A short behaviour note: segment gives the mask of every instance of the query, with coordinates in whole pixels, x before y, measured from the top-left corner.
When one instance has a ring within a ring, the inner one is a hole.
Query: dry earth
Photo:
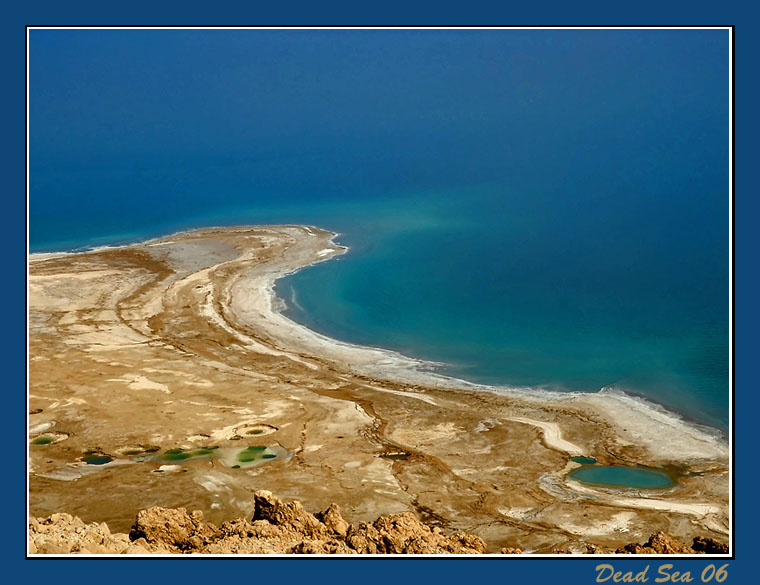
[[[336,502],[350,524],[373,521],[380,515],[408,512],[448,534],[462,530],[484,539],[491,553],[510,546],[528,552],[585,551],[588,544],[616,548],[662,530],[687,542],[699,535],[728,541],[728,448],[701,432],[616,397],[590,395],[549,400],[525,394],[487,392],[426,373],[403,356],[332,342],[289,321],[278,312],[272,286],[276,277],[343,252],[329,232],[302,226],[202,229],[132,246],[83,253],[32,256],[29,268],[29,486],[31,518],[66,513],[126,533],[140,510],[153,507],[200,509],[213,524],[253,514],[253,492],[269,489],[285,499],[299,499],[307,509],[323,509]],[[679,477],[675,488],[629,491],[589,488],[566,478],[576,454],[594,455],[599,462],[659,466]],[[206,456],[178,461],[160,460],[166,450],[205,448]],[[267,457],[233,466],[240,450],[249,446],[266,449]],[[101,466],[84,462],[94,456],[112,460]]]

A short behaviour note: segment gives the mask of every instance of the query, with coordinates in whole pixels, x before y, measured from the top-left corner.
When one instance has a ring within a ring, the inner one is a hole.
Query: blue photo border
[[[102,580],[123,584],[138,579],[156,580],[192,578],[192,582],[223,579],[294,581],[298,579],[353,580],[368,584],[418,580],[447,583],[489,579],[506,582],[568,583],[595,583],[597,564],[612,563],[617,570],[639,572],[649,565],[649,583],[655,583],[658,568],[670,563],[675,571],[690,571],[695,584],[706,565],[728,565],[726,583],[754,582],[749,550],[755,513],[753,504],[746,501],[738,520],[732,510],[733,547],[731,559],[660,558],[648,561],[644,558],[597,559],[576,557],[543,559],[514,557],[470,559],[451,558],[413,559],[392,558],[334,559],[239,559],[257,563],[255,570],[241,565],[224,566],[217,563],[228,559],[129,559],[135,562],[113,566],[80,564],[107,559],[91,559],[74,562],[64,559],[25,560],[26,508],[26,352],[26,172],[26,148],[21,148],[21,136],[26,146],[25,101],[26,76],[25,41],[27,25],[252,25],[403,25],[544,26],[680,25],[738,26],[740,62],[744,59],[746,76],[740,75],[740,88],[755,95],[753,72],[757,67],[751,46],[753,16],[725,6],[708,10],[696,3],[678,7],[657,3],[595,7],[564,4],[481,10],[471,2],[454,10],[442,4],[354,5],[344,9],[311,3],[301,7],[258,3],[228,3],[198,4],[154,1],[150,3],[110,4],[90,2],[64,3],[30,2],[6,12],[2,20],[3,89],[5,190],[4,201],[3,251],[12,276],[2,290],[9,333],[5,339],[7,409],[13,450],[6,464],[6,480],[3,484],[8,521],[1,551],[7,576],[60,583]],[[739,230],[738,240],[734,221],[733,242],[747,268],[733,294],[734,308],[738,296],[742,312],[738,330],[732,314],[734,390],[740,388],[741,409],[733,411],[733,442],[740,461],[749,461],[750,417],[756,406],[755,391],[747,369],[735,368],[737,355],[745,365],[754,354],[757,286],[750,261],[758,248],[754,229]],[[745,110],[738,151],[734,140],[734,159],[753,155],[752,130],[757,114]],[[758,217],[758,200],[746,184],[740,203],[739,225]],[[734,462],[733,507],[737,499],[737,469],[747,468]],[[736,429],[744,429],[745,440],[737,442]],[[737,46],[734,29],[734,66]],[[16,283],[16,269],[23,284]],[[151,562],[145,567],[133,563]]]

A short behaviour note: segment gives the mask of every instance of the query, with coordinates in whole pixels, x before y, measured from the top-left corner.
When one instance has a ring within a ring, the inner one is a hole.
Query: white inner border
[[[728,54],[729,62],[728,95],[729,99],[729,213],[728,217],[729,233],[729,425],[728,433],[729,453],[729,550],[734,552],[733,531],[733,325],[733,157],[733,133],[733,28],[729,26],[589,26],[369,26],[330,26],[326,27],[310,26],[116,26],[28,26],[26,30],[26,235],[26,252],[27,256],[26,279],[27,294],[26,309],[27,330],[26,335],[26,392],[27,404],[26,425],[29,429],[29,301],[28,297],[29,283],[29,71],[29,30],[275,30],[726,30],[729,34]],[[526,555],[485,555],[506,558],[588,558],[590,555],[575,555],[530,554]],[[483,555],[403,555],[407,556],[463,558],[478,558]],[[29,518],[29,477],[27,468],[26,481],[26,511]],[[699,555],[698,559],[713,558],[729,558],[729,555]],[[255,555],[236,555],[216,554],[203,556],[220,557],[259,556]],[[356,559],[355,555],[310,555],[316,557],[335,557],[346,556]],[[673,558],[673,555],[646,555],[650,558]],[[30,462],[28,436],[26,442],[26,462]],[[619,555],[593,555],[597,558],[619,558]],[[66,557],[71,555],[34,555],[42,557]],[[174,557],[178,555],[145,555],[151,557]],[[261,555],[287,558],[293,555]],[[26,554],[28,557],[28,527],[27,523]],[[378,555],[366,555],[366,558],[377,558]],[[99,557],[104,555],[81,555]]]

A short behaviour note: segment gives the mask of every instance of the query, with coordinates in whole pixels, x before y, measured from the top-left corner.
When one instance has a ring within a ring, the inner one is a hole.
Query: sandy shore
[[[30,446],[30,513],[36,517],[63,511],[124,530],[137,510],[152,505],[200,507],[211,521],[246,514],[254,490],[267,489],[315,508],[335,500],[353,522],[408,509],[446,529],[471,531],[495,546],[514,546],[538,552],[590,542],[613,546],[662,530],[683,538],[702,535],[725,539],[728,533],[728,446],[718,437],[644,401],[613,392],[560,394],[521,389],[482,387],[436,374],[433,365],[379,348],[360,347],[327,338],[284,317],[273,289],[278,278],[347,251],[333,241],[335,234],[305,225],[208,229],[186,232],[140,244],[76,254],[34,255],[30,258],[30,440],[55,432],[54,443]],[[674,489],[632,491],[593,489],[564,478],[576,465],[568,458],[583,454],[603,462],[661,466],[681,477]],[[255,441],[290,454],[253,467],[238,470],[215,460],[188,461],[169,474],[154,460],[139,462],[125,453],[152,448],[166,449],[217,446],[228,450]],[[80,460],[89,450],[113,457],[106,465],[88,465]],[[624,512],[626,522],[608,521]]]

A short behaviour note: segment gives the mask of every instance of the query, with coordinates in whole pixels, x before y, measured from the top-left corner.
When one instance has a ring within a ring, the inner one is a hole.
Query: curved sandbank
[[[644,399],[628,395],[623,392],[604,389],[596,393],[572,392],[564,393],[523,387],[493,386],[478,384],[436,373],[442,364],[412,358],[391,350],[357,345],[334,339],[311,330],[285,316],[281,311],[286,302],[275,295],[275,280],[347,252],[348,248],[333,242],[340,235],[310,226],[290,226],[283,229],[294,239],[294,244],[280,260],[269,263],[265,269],[258,265],[243,271],[228,292],[229,312],[242,324],[247,323],[265,331],[283,348],[300,354],[307,353],[338,362],[341,366],[370,377],[409,384],[451,389],[479,390],[516,395],[533,400],[551,402],[570,402],[596,410],[617,427],[623,439],[646,447],[654,457],[675,461],[685,459],[726,459],[729,453],[729,446],[722,438],[720,431],[688,422],[679,415]],[[578,446],[570,447],[565,442],[559,450],[582,455]],[[537,421],[535,425],[545,429],[555,424]],[[558,435],[559,431],[552,428],[551,433]]]
[[[249,512],[251,489],[272,489],[319,509],[336,501],[353,522],[410,509],[448,529],[470,531],[497,545],[542,551],[585,542],[589,534],[601,545],[620,545],[622,536],[604,523],[612,506],[634,509],[625,542],[663,530],[682,538],[704,535],[724,536],[728,520],[729,471],[726,446],[716,437],[649,403],[614,392],[564,394],[532,389],[482,386],[442,375],[433,364],[379,348],[358,346],[320,335],[286,317],[274,288],[278,278],[346,252],[335,240],[336,234],[309,226],[220,227],[188,231],[132,245],[54,256],[31,256],[29,267],[29,428],[67,433],[67,440],[30,449],[30,511],[38,517],[62,511],[127,530],[137,511],[149,505],[178,506],[187,501],[199,502],[206,517],[215,522]],[[127,449],[193,449],[212,446],[241,449],[253,428],[267,430],[260,444],[285,449],[294,455],[251,471],[190,461],[179,473],[154,473],[153,464],[71,467],[82,453],[94,450],[115,456]],[[675,487],[642,498],[630,493],[579,492],[566,477],[575,454],[591,456],[604,465],[662,466],[684,475]]]
[[[294,321],[282,313],[287,302],[276,295],[276,280],[348,252],[349,248],[334,241],[340,234],[312,226],[244,226],[201,228],[181,231],[133,244],[114,246],[100,246],[81,252],[32,253],[29,257],[32,262],[76,254],[88,254],[133,247],[171,247],[181,241],[183,236],[214,230],[245,232],[250,229],[270,229],[285,233],[292,238],[292,245],[281,258],[263,264],[257,264],[241,272],[227,291],[227,316],[266,332],[291,359],[300,360],[296,355],[306,353],[337,362],[343,367],[369,377],[412,385],[503,393],[541,402],[569,402],[598,411],[611,423],[617,426],[622,439],[646,447],[654,457],[673,461],[695,459],[728,459],[730,447],[719,430],[685,420],[682,416],[648,400],[611,388],[604,388],[596,392],[559,392],[537,388],[479,384],[437,373],[445,364],[410,357],[389,349],[357,345],[328,337]],[[558,443],[548,436],[560,436],[556,423],[535,421],[533,425],[543,429],[547,445],[574,455],[581,455],[580,447],[562,442]],[[255,340],[230,329],[238,337],[250,345],[263,349]],[[177,257],[187,263],[194,250],[179,250]],[[222,322],[209,307],[207,317]]]

